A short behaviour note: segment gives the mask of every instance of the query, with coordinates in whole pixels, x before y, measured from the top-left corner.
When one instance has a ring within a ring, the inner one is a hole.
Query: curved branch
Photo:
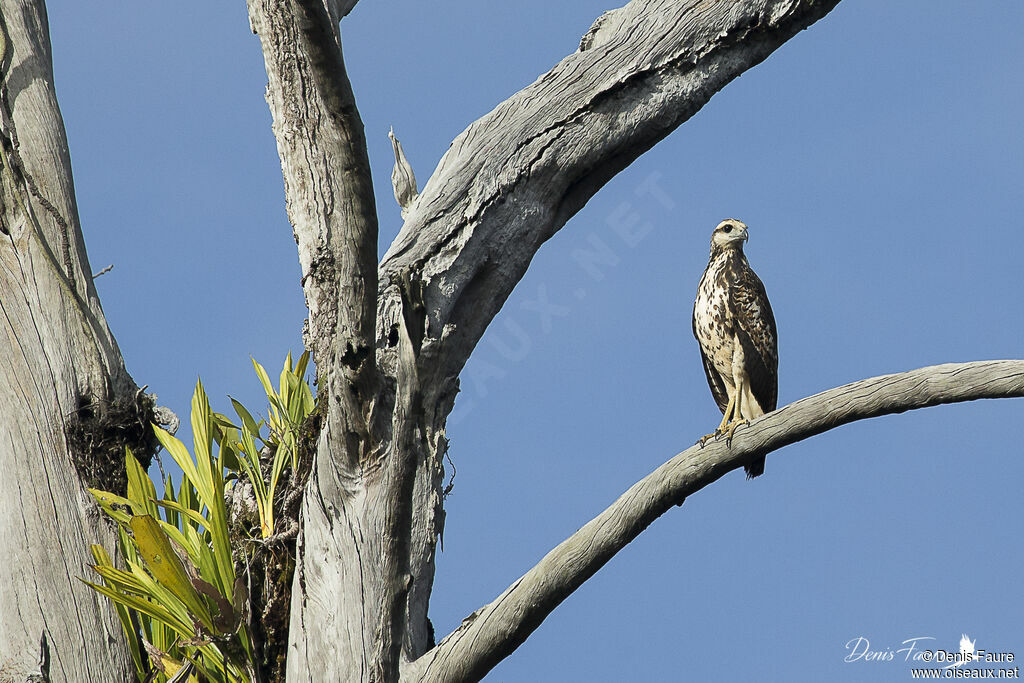
[[[476,122],[456,138],[431,177],[382,263],[380,283],[383,298],[399,296],[387,288],[403,276],[424,280],[427,319],[423,347],[423,359],[437,359],[430,366],[432,384],[453,383],[479,338],[525,271],[540,245],[558,231],[607,181],[704,106],[713,95],[741,73],[762,61],[785,41],[827,13],[839,0],[741,0],[729,3],[694,0],[637,0],[600,18],[576,52]],[[378,329],[378,345],[389,330]]]
[[[727,473],[767,453],[850,422],[929,406],[988,398],[1024,397],[1024,360],[1001,360],[941,365],[863,380],[804,398],[767,415],[738,430],[731,446],[720,440],[683,451],[630,488],[616,502],[559,545],[493,601],[465,619],[460,627],[406,670],[402,680],[439,682],[476,681],[514,650],[541,624],[549,613],[659,516]]]

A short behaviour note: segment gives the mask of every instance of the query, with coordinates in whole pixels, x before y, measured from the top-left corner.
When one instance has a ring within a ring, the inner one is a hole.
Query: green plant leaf
[[[194,485],[199,478],[195,462],[182,442],[168,432],[159,427],[154,425],[154,431],[163,448],[167,451],[178,465],[183,471],[185,476]]]
[[[304,380],[305,375],[308,363],[310,359],[310,354],[308,350],[304,350],[300,357],[300,358],[294,369],[294,375],[302,379],[304,384],[308,387],[308,385]]]
[[[303,406],[301,388],[303,384],[300,378],[293,375],[288,375],[284,380],[284,384],[288,385],[288,397],[285,401],[288,418],[292,426],[297,427],[304,417],[302,413]]]
[[[189,575],[173,548],[168,538],[155,518],[148,515],[140,515],[132,518],[131,527],[143,561],[156,580],[182,602],[194,618],[202,623],[204,627],[212,631],[213,627],[212,617],[201,597],[192,585]]]
[[[215,425],[222,431],[233,430],[237,430],[240,428],[232,422],[226,415],[216,412],[212,412],[213,420]]]
[[[127,497],[131,503],[132,512],[136,515],[157,515],[157,509],[153,501],[156,497],[155,486],[145,470],[134,456],[129,448],[125,448],[125,455],[126,470],[128,483],[127,488]]]
[[[178,493],[177,502],[187,508],[201,512],[203,507],[199,500],[194,488],[191,483],[187,478],[183,478]],[[189,521],[183,523],[181,527],[184,532],[185,526],[195,526]]]
[[[236,412],[242,422],[244,428],[255,438],[260,438],[260,426],[246,408],[237,400],[229,397]]]
[[[201,481],[195,481],[196,488],[202,502],[206,505],[208,514],[208,523],[207,527],[211,534],[214,554],[217,560],[216,580],[210,579],[224,595],[228,595],[234,582],[234,569],[227,526],[227,516],[224,491],[223,457],[214,459],[212,452],[212,414],[207,397],[200,381],[198,382],[192,404],[192,419],[195,442],[195,456]]]
[[[184,637],[191,637],[192,629],[172,615],[166,608],[159,604],[138,596],[119,592],[113,589],[84,580],[81,581],[117,604],[121,604],[164,624],[172,628]]]
[[[115,505],[121,506],[131,509],[132,505],[128,499],[109,492],[96,489],[86,489],[94,496],[104,513],[120,524],[127,525],[131,517],[131,513],[112,507]]]
[[[137,575],[133,573],[119,569],[111,565],[99,564],[93,566],[94,571],[98,574],[114,589],[123,592],[139,595],[148,595],[148,589],[146,585],[140,581]]]
[[[173,481],[169,475],[166,475],[164,483],[164,500],[168,500],[177,503],[177,498],[175,493]],[[165,507],[165,517],[167,524],[177,529],[181,529],[181,521],[180,517],[176,511]]]
[[[142,652],[142,647],[136,626],[133,621],[131,611],[123,604],[115,601],[114,606],[123,629],[137,676],[140,680],[144,679],[146,671],[143,665]],[[97,565],[108,567],[113,567],[113,563],[103,546],[95,544],[91,546],[91,552]]]
[[[276,396],[276,391],[275,391],[267,373],[263,366],[254,359],[252,360],[255,370],[267,396]]]
[[[243,472],[252,485],[261,525],[261,534],[263,538],[269,537],[273,532],[273,512],[272,503],[273,490],[268,494],[263,477],[260,461],[259,453],[248,425],[245,425],[241,433],[240,452],[240,464]],[[272,476],[271,487],[272,489],[274,480]]]
[[[198,546],[189,540],[186,536],[178,527],[174,526],[169,523],[161,521],[160,525],[163,530],[171,541],[181,547],[188,555],[190,560],[194,565],[198,565],[199,553]]]
[[[169,590],[153,578],[147,570],[141,564],[129,563],[128,565],[132,578],[141,588],[141,595],[148,597],[150,602],[157,605],[171,616],[171,620],[163,623],[168,628],[175,632],[175,637],[194,638],[203,626],[190,612],[188,608]],[[168,637],[168,642],[172,641],[174,637]]]
[[[199,526],[204,526],[207,522],[206,518],[201,513],[170,500],[159,500],[154,502],[159,506],[172,511],[189,519]]]
[[[291,387],[288,382],[288,379],[293,376],[291,369],[292,363],[291,354],[289,350],[282,371],[279,378],[279,393],[282,403],[287,404]]]

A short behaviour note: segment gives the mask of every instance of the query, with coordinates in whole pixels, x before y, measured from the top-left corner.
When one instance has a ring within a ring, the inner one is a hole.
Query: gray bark
[[[415,355],[403,321],[398,318],[389,375],[379,372],[375,335],[377,312],[376,216],[363,130],[342,59],[339,28],[333,12],[319,0],[249,0],[251,27],[260,36],[269,79],[267,94],[284,175],[288,212],[299,248],[305,295],[310,312],[307,341],[316,361],[321,400],[326,399],[326,417],[317,458],[302,506],[303,531],[297,544],[298,562],[293,592],[291,633],[288,663],[289,678],[395,680],[404,635],[407,593],[410,585],[409,552],[414,467],[422,446],[414,438],[418,418]]]
[[[436,538],[443,528],[442,487],[445,422],[458,390],[458,372],[538,249],[610,178],[702,107],[724,85],[830,10],[839,0],[745,0],[727,3],[638,0],[601,18],[575,53],[460,134],[410,209],[401,233],[380,264],[375,263],[377,224],[362,126],[345,70],[337,21],[353,8],[354,0],[248,0],[253,29],[260,36],[268,73],[268,94],[310,313],[307,341],[316,358],[320,393],[328,404],[314,469],[304,498],[293,597],[288,680],[476,681],[517,647],[560,602],[659,515],[727,472],[778,448],[853,420],[955,401],[1024,395],[1024,360],[941,366],[854,383],[789,405],[739,430],[731,446],[720,441],[688,449],[645,478],[437,645],[427,618]],[[0,456],[3,460],[0,582],[0,680],[121,681],[130,677],[119,629],[106,602],[75,581],[87,573],[89,543],[111,541],[77,475],[64,427],[84,396],[105,405],[137,396],[96,297],[79,225],[62,122],[53,92],[45,12],[41,0],[0,0],[10,50],[3,50],[0,136],[3,153],[0,217],[0,311],[9,346],[0,362]]]
[[[940,365],[858,381],[805,398],[783,407],[737,430],[731,444],[722,439],[690,447],[632,486],[616,502],[555,548],[493,601],[467,617],[454,632],[403,672],[403,680],[434,683],[478,680],[526,639],[551,611],[662,514],[727,473],[783,447],[850,422],[942,404],[989,398],[1024,397],[1024,360],[1002,360]]]
[[[64,425],[78,410],[80,397],[88,397],[99,406],[135,396],[137,389],[124,368],[121,355],[105,321],[93,283],[78,220],[66,138],[54,92],[46,13],[42,1],[4,0],[0,4],[4,32],[0,136],[3,152],[0,222],[0,335],[5,345],[0,355],[0,434],[0,547],[4,551],[0,569],[0,681],[23,681],[34,675],[57,681],[127,681],[131,677],[121,629],[108,603],[77,580],[89,576],[90,543],[104,543],[112,550],[112,533],[101,521],[74,468]]]
[[[382,300],[394,295],[386,289],[395,274],[411,274],[423,282],[427,318],[422,353],[430,368],[423,382],[454,391],[457,376],[484,331],[524,273],[537,250],[611,178],[698,111],[727,83],[763,60],[789,38],[828,12],[839,1],[747,0],[739,2],[679,2],[671,0],[636,0],[602,17],[583,43],[590,47],[567,56],[552,69],[467,128],[454,141],[425,186],[381,265]]]
[[[446,449],[445,422],[458,391],[458,375],[481,335],[528,267],[535,252],[609,179],[701,108],[716,91],[830,10],[839,0],[749,0],[733,3],[636,0],[607,17],[587,35],[582,48],[468,128],[454,142],[417,199],[409,203],[405,226],[374,274],[365,254],[375,248],[376,228],[362,129],[344,67],[337,16],[345,12],[322,0],[248,0],[251,23],[261,42],[269,80],[267,95],[281,158],[290,220],[297,240],[310,315],[307,343],[314,351],[321,395],[328,397],[328,414],[304,503],[293,592],[288,667],[289,680],[397,680],[403,667],[435,646],[427,612],[433,579],[435,542],[443,527],[441,460]],[[367,320],[375,320],[375,338],[368,337]]]

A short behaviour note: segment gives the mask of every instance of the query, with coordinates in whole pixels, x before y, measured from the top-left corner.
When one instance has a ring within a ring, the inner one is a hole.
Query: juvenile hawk
[[[726,434],[729,441],[736,427],[775,409],[777,404],[777,375],[778,357],[776,324],[763,284],[751,268],[743,252],[743,244],[748,238],[748,227],[738,220],[728,219],[719,224],[712,233],[710,259],[699,285],[693,311],[693,332],[699,344],[705,373],[713,396],[724,417],[716,431],[704,437],[700,442]],[[765,461],[762,457],[745,467],[748,479],[763,474]]]

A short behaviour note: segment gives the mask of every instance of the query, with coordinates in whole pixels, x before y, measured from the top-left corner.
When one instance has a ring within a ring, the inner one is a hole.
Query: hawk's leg
[[[753,410],[751,403],[756,403],[750,392],[749,385],[745,374],[735,373],[735,389],[731,403],[733,407],[732,418],[729,423],[726,439],[727,445],[731,445],[732,438],[737,427],[749,423],[749,417],[756,417],[758,413]],[[724,423],[718,430],[724,431]]]
[[[733,420],[729,426],[727,435],[726,440],[727,445],[731,445],[733,434],[738,426],[748,424],[750,420],[743,418]]]
[[[751,419],[755,419],[765,414],[751,391],[749,380],[744,373],[736,377],[734,397],[735,396],[732,419],[728,431],[726,442],[730,445],[736,428],[741,425],[748,424]]]
[[[738,393],[734,392],[730,399],[724,412],[722,421],[715,431],[702,437],[698,442],[701,447],[705,445],[707,441],[718,438],[725,433],[731,422],[738,413],[737,399]],[[732,433],[735,428],[735,423],[728,432],[727,444],[731,443]]]
[[[742,416],[744,412],[740,405],[743,389],[739,387],[732,395],[724,412],[722,421],[715,431],[702,437],[698,442],[701,447],[705,445],[707,441],[718,438],[723,435],[726,435],[726,444],[730,446],[735,431],[738,427],[749,423],[749,419]]]

